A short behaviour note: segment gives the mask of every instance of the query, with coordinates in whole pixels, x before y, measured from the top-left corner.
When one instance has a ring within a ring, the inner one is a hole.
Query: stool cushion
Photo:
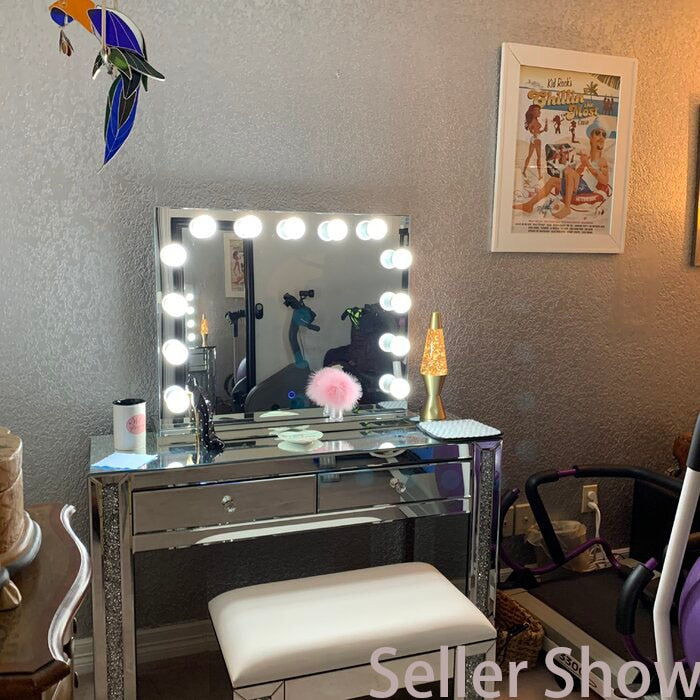
[[[314,674],[337,669],[369,664],[371,655],[378,647],[396,647],[398,656],[408,656],[436,650],[443,646],[456,646],[495,639],[495,629],[484,615],[454,586],[432,566],[422,563],[404,563],[253,586],[223,593],[209,602],[210,614],[229,673],[234,688]]]

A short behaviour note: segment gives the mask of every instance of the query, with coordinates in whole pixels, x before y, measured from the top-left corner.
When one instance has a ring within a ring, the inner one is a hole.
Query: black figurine
[[[214,427],[214,415],[211,403],[203,391],[199,387],[195,378],[191,377],[188,380],[188,388],[193,395],[193,402],[195,414],[195,421],[198,445],[208,452],[219,453],[223,451],[225,447],[224,443],[216,434]]]

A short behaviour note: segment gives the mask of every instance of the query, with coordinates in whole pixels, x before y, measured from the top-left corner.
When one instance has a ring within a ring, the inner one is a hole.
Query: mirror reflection
[[[187,387],[194,380],[209,398],[219,420],[233,414],[302,409],[312,406],[304,392],[311,373],[325,366],[339,366],[359,379],[363,390],[362,406],[403,397],[391,396],[392,379],[404,377],[409,346],[407,337],[408,269],[411,264],[408,217],[355,214],[158,208],[156,212],[161,429],[188,425],[190,420]]]

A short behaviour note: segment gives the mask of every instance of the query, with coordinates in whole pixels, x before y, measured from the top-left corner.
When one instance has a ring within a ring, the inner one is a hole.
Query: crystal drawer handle
[[[389,482],[391,487],[394,488],[397,493],[401,494],[405,492],[407,487],[404,483],[400,481],[397,477],[392,477]]]
[[[221,503],[225,510],[229,513],[235,512],[236,508],[231,497],[229,495],[225,495],[222,499]]]

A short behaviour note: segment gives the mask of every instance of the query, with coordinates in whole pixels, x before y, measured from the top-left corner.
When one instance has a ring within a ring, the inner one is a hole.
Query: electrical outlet
[[[514,535],[520,535],[525,534],[530,527],[536,524],[532,510],[529,504],[526,503],[515,506],[514,523]]]
[[[512,506],[505,515],[501,532],[501,538],[509,537],[513,536],[514,532],[514,524],[515,512]]]
[[[593,509],[589,506],[591,500],[597,504],[598,502],[598,484],[591,484],[589,485],[584,485],[582,488],[581,509],[581,513],[593,512]]]

